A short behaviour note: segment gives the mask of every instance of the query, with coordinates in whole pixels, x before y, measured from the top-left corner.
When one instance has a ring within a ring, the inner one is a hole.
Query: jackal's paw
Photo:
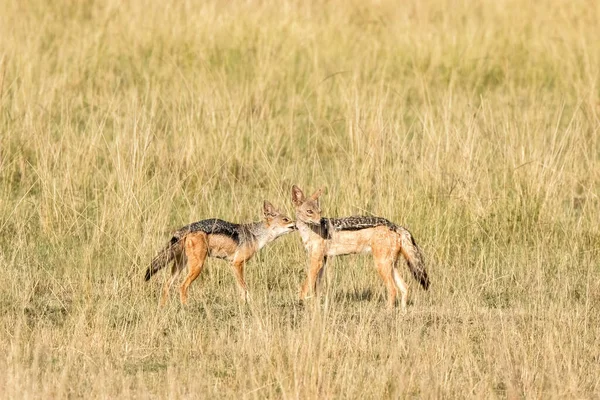
[[[315,296],[311,294],[312,295],[308,295],[302,296],[299,298],[300,303],[302,303],[307,302],[312,300]]]
[[[309,299],[313,297],[314,297],[314,293],[309,291],[309,290],[302,286],[299,292],[299,299],[301,302]]]
[[[239,292],[240,300],[245,303],[250,303],[251,301],[251,297],[248,291],[246,290],[240,290]]]

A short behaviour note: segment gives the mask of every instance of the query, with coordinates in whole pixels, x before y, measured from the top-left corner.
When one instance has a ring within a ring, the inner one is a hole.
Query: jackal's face
[[[293,221],[277,209],[269,202],[265,200],[263,207],[264,219],[267,230],[273,233],[275,238],[292,231],[296,229],[294,221]]]
[[[292,201],[296,209],[296,216],[297,220],[309,224],[320,224],[321,216],[321,210],[318,199],[324,190],[322,188],[318,190],[311,196],[307,198],[298,186],[294,185],[292,189]]]

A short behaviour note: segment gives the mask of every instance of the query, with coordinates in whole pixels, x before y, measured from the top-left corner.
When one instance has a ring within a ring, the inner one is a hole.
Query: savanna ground
[[[1,0],[0,9],[0,287],[0,396],[4,398],[112,397],[229,398],[597,398],[600,394],[600,84],[600,3],[593,1],[374,1],[190,2]],[[240,304],[231,273],[222,261],[213,261],[191,288],[189,307],[180,306],[175,292],[165,310],[156,308],[165,273],[143,283],[144,268],[177,227],[210,216],[236,221],[258,220],[264,198],[292,214],[290,187],[295,183],[308,190],[327,187],[321,203],[326,215],[375,214],[409,227],[423,248],[433,285],[428,293],[419,289],[404,266],[401,271],[411,285],[409,313],[386,312],[384,287],[367,256],[338,258],[330,265],[321,297],[302,305],[296,299],[307,261],[298,234],[289,234],[263,250],[246,268],[252,303]]]

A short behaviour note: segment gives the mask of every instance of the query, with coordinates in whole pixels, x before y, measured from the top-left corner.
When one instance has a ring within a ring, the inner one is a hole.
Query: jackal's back
[[[386,226],[391,229],[395,229],[396,225],[387,219],[379,217],[367,216],[349,216],[351,217],[339,218],[323,218],[334,230],[339,231],[358,230],[376,227],[379,226]]]
[[[189,233],[198,232],[203,232],[209,234],[215,234],[227,236],[232,239],[238,244],[242,238],[243,234],[241,225],[218,219],[207,219],[192,223],[181,228],[177,233],[182,237]]]
[[[319,225],[308,224],[311,230],[325,239],[331,239],[333,231],[356,231],[381,226],[385,226],[392,230],[396,228],[395,224],[385,218],[368,216],[349,216],[351,217],[335,218],[321,218]]]

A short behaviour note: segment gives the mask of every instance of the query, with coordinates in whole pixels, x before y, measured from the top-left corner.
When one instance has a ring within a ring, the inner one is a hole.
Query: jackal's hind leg
[[[186,263],[186,259],[185,254],[181,253],[176,256],[171,269],[171,275],[165,284],[162,293],[160,303],[161,307],[165,305],[168,299],[169,293],[171,287],[175,281],[179,276],[181,272],[185,267]]]
[[[397,293],[397,289],[395,284],[393,275],[394,265],[394,259],[388,254],[376,254],[374,251],[374,259],[376,267],[378,272],[385,284],[387,289],[388,295],[387,307],[391,309],[395,308],[395,302]]]
[[[405,282],[400,275],[395,265],[394,266],[393,271],[393,275],[394,281],[398,289],[401,293],[401,300],[402,312],[406,312],[408,293],[408,288]]]
[[[188,270],[188,275],[180,288],[180,299],[182,304],[187,304],[187,294],[189,286],[199,275],[203,268],[208,252],[208,246],[207,237],[204,233],[200,235],[188,236],[185,243],[185,251],[187,258]]]

